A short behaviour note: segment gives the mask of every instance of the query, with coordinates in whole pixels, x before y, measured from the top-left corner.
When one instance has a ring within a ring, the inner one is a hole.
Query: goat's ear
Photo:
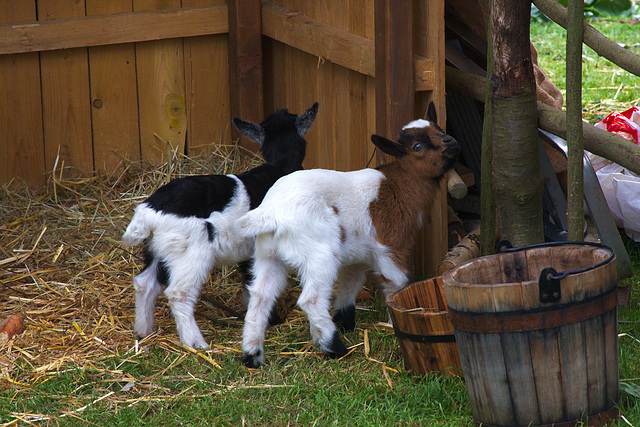
[[[428,120],[433,123],[436,124],[438,123],[437,116],[436,108],[433,102],[430,102],[427,111],[427,120]]]
[[[248,121],[243,120],[238,118],[233,118],[233,123],[237,130],[248,137],[254,140],[262,145],[264,141],[265,137],[265,133],[263,128],[258,124]]]
[[[394,157],[400,158],[407,154],[406,149],[401,145],[393,141],[378,135],[373,134],[371,137],[371,141],[373,142],[375,146],[385,153]]]
[[[319,105],[317,102],[316,102],[306,111],[296,118],[296,128],[301,136],[304,136],[307,132],[309,128],[314,121],[316,117]]]

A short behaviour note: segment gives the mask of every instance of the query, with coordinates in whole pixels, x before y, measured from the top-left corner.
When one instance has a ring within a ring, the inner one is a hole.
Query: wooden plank
[[[376,87],[376,133],[385,137],[395,139],[404,125],[414,119],[414,100],[412,63],[413,55],[413,35],[411,30],[413,26],[412,2],[408,0],[392,1],[388,0],[380,0],[375,3],[375,65]],[[383,164],[386,159],[384,154],[380,153],[377,157],[377,165]]]
[[[232,116],[240,117],[257,123],[264,119],[263,76],[262,51],[262,33],[261,4],[260,0],[229,0],[229,76],[231,111]],[[258,148],[256,143],[233,129],[234,138],[239,138],[239,143],[246,147],[254,149]]]
[[[418,24],[414,28],[414,54],[429,59],[433,61],[433,81],[425,89],[429,92],[418,92],[416,102],[416,115],[425,117],[429,103],[434,102],[438,116],[438,124],[446,130],[446,107],[444,65],[444,0],[414,1],[414,9],[415,20]],[[437,267],[444,258],[448,250],[448,238],[447,234],[448,224],[446,180],[443,180],[437,193],[434,198],[430,211],[425,214],[425,225],[418,235],[416,246],[415,264],[416,274],[436,274]]]
[[[347,68],[369,76],[375,76],[376,71],[375,62],[375,43],[372,39],[354,34],[349,31],[327,24],[297,12],[267,2],[263,7],[262,30],[264,35],[298,49]],[[433,90],[435,82],[434,62],[430,59],[420,56],[413,57],[415,64],[408,64],[409,69],[413,70],[414,76],[409,77],[414,81],[414,88],[418,91],[424,91]]]
[[[168,160],[168,151],[184,153],[186,128],[185,90],[182,39],[169,39],[140,43],[136,45],[138,92],[141,149],[142,157],[153,162],[161,162]],[[133,0],[134,11],[145,11],[166,8],[175,8],[180,6],[180,0]]]
[[[606,361],[604,316],[599,316],[583,322],[585,335],[586,361],[588,408],[588,414],[596,414],[604,411],[610,406],[607,397]]]
[[[561,328],[555,328],[528,332],[530,344],[533,369],[536,381],[536,394],[531,396],[532,400],[537,400],[540,411],[540,424],[550,424],[566,418],[566,412],[563,408],[565,393],[571,393],[571,390],[565,390],[562,379],[560,350]]]
[[[50,17],[48,21],[20,20],[10,24],[0,25],[0,54],[6,54],[52,50],[156,40],[162,39],[228,33],[227,5],[215,6],[142,12],[57,19]]]
[[[588,403],[587,386],[587,370],[586,347],[583,323],[576,323],[561,327],[559,335],[559,346],[562,386],[563,386],[564,394],[563,404],[565,411],[566,420],[582,419]]]
[[[373,145],[370,141],[370,133],[367,128],[367,123],[363,119],[366,115],[366,84],[367,76],[344,68],[345,88],[343,92],[346,99],[345,103],[339,102],[338,117],[344,117],[346,124],[345,133],[336,135],[336,157],[339,161],[336,165],[338,170],[350,170],[365,167],[368,160],[367,153],[367,145]],[[347,13],[342,13],[339,8],[334,8],[334,14],[341,18],[344,26],[353,34],[366,34],[367,12],[373,17],[373,11],[365,11],[362,0],[352,0],[348,2]]]
[[[540,425],[540,417],[537,399],[532,398],[536,393],[536,383],[531,356],[528,334],[524,333],[508,333],[500,334],[502,345],[502,349],[509,385],[510,397],[513,408],[515,421],[514,425]]]
[[[606,398],[606,406],[610,407],[619,402],[619,363],[618,359],[619,355],[618,346],[618,324],[617,309],[607,313],[602,316],[604,333],[605,357],[606,386],[607,391]]]
[[[0,115],[0,131],[3,141],[0,145],[0,183],[6,183],[17,177],[23,179],[28,185],[41,186],[45,184],[44,150],[39,59],[35,52],[17,55],[0,57],[0,111],[11,113]],[[36,15],[35,1],[26,1],[0,0],[0,22],[15,22],[35,19]]]
[[[231,120],[229,86],[228,47],[228,35],[222,34],[209,36],[193,37],[184,40],[185,72],[187,116],[187,152],[190,156],[207,153],[211,153],[218,144],[231,145]],[[183,7],[208,6],[218,4],[226,4],[225,0],[182,0]]]
[[[121,44],[117,45],[89,47],[89,64],[91,95],[91,104],[94,156],[95,170],[111,173],[122,169],[125,160],[136,161],[140,159],[140,140],[139,135],[135,51],[133,44]],[[107,2],[99,0],[86,0],[86,15],[99,15],[132,12],[131,0],[114,0]]]
[[[89,83],[87,49],[81,48],[59,51],[44,52],[40,53],[43,109],[43,124],[45,139],[45,166],[48,171],[52,171],[58,158],[58,169],[63,163],[76,169],[71,174],[93,172],[93,159]],[[80,3],[74,0],[40,0],[38,4],[38,16],[45,19],[69,18],[71,16],[85,16],[84,2]]]

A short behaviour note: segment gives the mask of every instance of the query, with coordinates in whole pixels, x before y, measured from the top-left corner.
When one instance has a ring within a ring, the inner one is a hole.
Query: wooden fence
[[[18,177],[33,185],[44,185],[56,162],[81,173],[111,172],[123,166],[124,160],[146,160],[160,163],[167,157],[168,147],[193,155],[211,150],[212,144],[228,144],[240,138],[231,127],[231,116],[257,121],[279,107],[299,114],[317,100],[320,105],[318,117],[307,136],[309,144],[305,166],[350,170],[366,167],[373,154],[372,133],[395,137],[406,122],[424,115],[428,101],[434,101],[444,124],[444,0],[201,0],[0,0],[0,184]],[[417,252],[417,271],[434,271],[447,249],[446,200],[444,189],[439,196]],[[379,156],[372,166],[385,160]]]

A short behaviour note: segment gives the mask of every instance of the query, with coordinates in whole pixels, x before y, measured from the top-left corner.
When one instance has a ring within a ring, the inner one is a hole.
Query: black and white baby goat
[[[282,176],[301,169],[306,150],[305,134],[315,119],[319,107],[317,102],[299,117],[282,110],[273,113],[261,125],[236,118],[232,121],[238,130],[259,143],[265,163],[239,175],[200,175],[176,179],[163,186],[137,207],[134,215],[122,238],[124,246],[133,246],[144,242],[144,270],[133,279],[136,293],[134,332],[141,338],[149,334],[154,330],[154,301],[164,287],[175,320],[181,343],[188,346],[202,348],[208,346],[195,322],[194,309],[202,286],[214,266],[230,265],[249,260],[254,250],[254,237],[241,234],[233,226],[236,220],[259,205],[268,189]]]
[[[410,256],[424,213],[433,200],[445,172],[453,166],[460,149],[458,143],[437,126],[435,108],[430,104],[428,120],[416,120],[406,125],[400,133],[398,143],[373,134],[372,141],[380,149],[396,159],[378,168],[347,172],[317,169],[295,172],[279,180],[268,192],[261,205],[238,220],[237,226],[245,230],[246,236],[257,236],[248,311],[245,317],[242,347],[244,354],[243,362],[249,367],[257,367],[264,363],[263,343],[270,312],[277,298],[287,287],[287,272],[293,269],[300,277],[301,292],[297,303],[308,316],[312,337],[317,347],[331,357],[340,357],[348,352],[340,338],[334,321],[347,330],[355,328],[355,297],[365,281],[366,271],[370,268],[384,279],[385,296],[407,285]],[[329,310],[334,281],[337,288],[334,304],[335,313],[333,320]]]

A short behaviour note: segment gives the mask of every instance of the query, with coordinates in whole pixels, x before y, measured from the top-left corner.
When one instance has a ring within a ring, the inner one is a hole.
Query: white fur
[[[233,226],[236,220],[250,210],[250,201],[244,184],[235,175],[227,175],[236,180],[235,191],[224,210],[214,212],[207,218],[183,217],[158,211],[143,203],[136,208],[134,216],[123,237],[123,244],[130,246],[139,244],[148,237],[152,237],[148,243],[154,256],[154,263],[133,279],[136,292],[136,313],[134,331],[140,336],[145,336],[152,332],[154,325],[153,314],[154,302],[161,290],[161,286],[156,277],[156,267],[159,260],[163,260],[171,273],[169,285],[165,290],[175,320],[181,343],[193,347],[208,347],[196,323],[193,312],[202,284],[207,280],[209,273],[214,266],[229,265],[249,259],[253,253],[254,237],[242,234]],[[213,241],[209,241],[205,222],[213,224],[215,235]]]
[[[386,278],[386,294],[405,286],[408,273],[398,268],[391,258],[388,248],[378,242],[369,211],[370,203],[377,198],[380,184],[385,177],[379,170],[369,169],[347,172],[316,169],[295,172],[280,179],[268,192],[261,205],[238,220],[237,224],[248,236],[257,235],[254,258],[254,280],[249,287],[250,302],[246,318],[242,346],[246,354],[258,355],[256,359],[260,365],[264,360],[262,347],[270,310],[277,297],[286,288],[287,270],[294,270],[300,275],[302,291],[297,303],[309,318],[312,337],[319,349],[326,352],[336,330],[329,308],[334,282],[338,281],[335,302],[336,310],[355,303],[355,297],[365,280],[365,270],[370,269]]]
[[[418,119],[409,123],[402,128],[403,130],[411,128],[425,128],[431,126],[431,122],[427,120],[422,119]]]

